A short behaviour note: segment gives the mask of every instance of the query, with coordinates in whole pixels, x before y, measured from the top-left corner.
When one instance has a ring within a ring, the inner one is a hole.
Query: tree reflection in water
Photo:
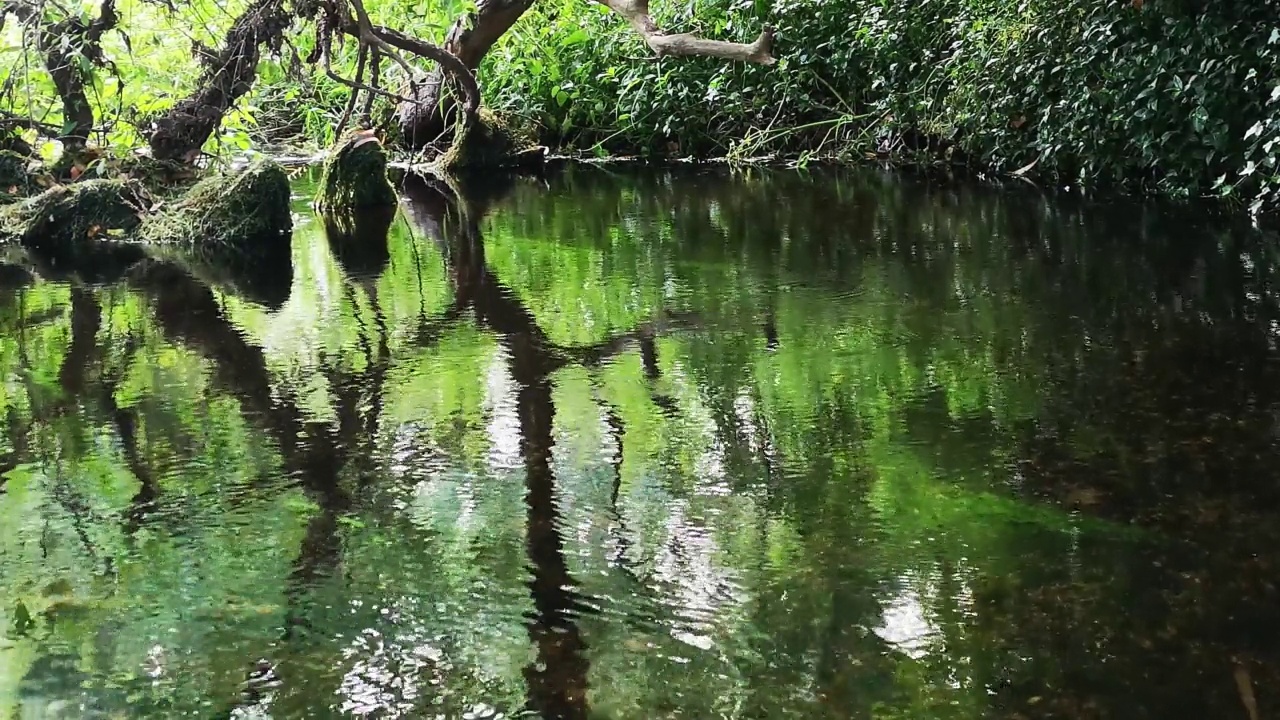
[[[1277,378],[1271,264],[1251,233],[1164,210],[1121,211],[966,188],[924,187],[871,175],[729,177],[712,173],[579,171],[538,184],[453,189],[418,178],[405,181],[400,215],[301,227],[288,270],[205,265],[115,248],[87,269],[41,265],[3,275],[0,352],[5,368],[1,568],[6,576],[0,705],[9,714],[74,706],[80,716],[256,716],[829,717],[1159,717],[1274,712],[1280,653],[1266,631],[1275,624]]]

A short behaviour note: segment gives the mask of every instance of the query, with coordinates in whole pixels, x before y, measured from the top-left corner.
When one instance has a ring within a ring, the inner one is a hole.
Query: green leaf
[[[573,32],[570,36],[560,43],[561,47],[570,47],[585,42],[590,39],[590,34],[584,29],[580,28]]]

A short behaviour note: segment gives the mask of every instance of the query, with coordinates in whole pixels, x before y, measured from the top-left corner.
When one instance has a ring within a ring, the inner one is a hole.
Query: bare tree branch
[[[335,128],[334,134],[335,138],[340,138],[358,102],[360,90],[356,89],[352,91],[344,110]],[[365,68],[370,52],[378,52],[377,48],[373,46],[362,44],[358,51],[357,66],[354,78],[354,83],[363,83]]]
[[[461,85],[467,101],[464,112],[471,113],[471,91],[465,86],[465,76],[442,65],[427,76],[426,82],[413,95],[416,102],[401,104],[397,109],[396,117],[403,142],[412,149],[423,149],[435,143],[443,137],[453,124],[452,116],[456,108],[452,98],[454,85]],[[476,0],[474,10],[457,18],[449,30],[443,43],[443,49],[458,58],[464,66],[474,72],[480,65],[487,52],[519,19],[534,4],[535,0]],[[449,77],[455,78],[460,82],[449,82]]]
[[[668,34],[656,25],[649,13],[648,0],[594,0],[625,18],[658,57],[671,56],[702,56],[767,65],[775,64],[777,59],[772,56],[773,30],[766,26],[758,38],[749,44],[710,40],[686,33]]]
[[[481,99],[480,92],[474,73],[455,55],[442,47],[382,26],[372,26],[373,35],[391,47],[431,60],[439,64],[443,70],[457,81],[464,94],[464,107],[468,124],[473,119],[480,106]],[[353,23],[343,28],[343,32],[360,38],[358,26]],[[388,54],[386,49],[380,48],[384,54]]]
[[[378,49],[372,48],[370,54],[370,84],[375,87],[379,86],[380,78],[380,63],[381,53]],[[366,93],[365,101],[362,112],[362,121],[367,127],[372,123],[373,115],[373,104],[375,97],[375,93]]]
[[[362,90],[372,94],[382,95],[398,102],[411,102],[408,98],[392,93],[374,85],[363,84],[358,76],[354,81],[342,77],[332,70],[330,54],[326,43],[320,54],[323,68],[327,77],[336,82],[352,89],[353,96]],[[364,49],[371,46],[362,45],[362,54]]]
[[[356,13],[356,37],[364,44],[385,53],[404,70],[411,85],[415,82],[416,71],[380,37],[376,33],[364,6],[362,0],[349,0]]]
[[[354,37],[370,52],[374,66],[373,85],[363,85],[359,77],[354,83],[338,77],[326,66],[326,74],[336,81],[350,87],[393,98],[399,102],[414,106],[415,101],[378,89],[380,58],[386,57],[403,68],[407,75],[410,96],[418,96],[418,74],[400,53],[404,52],[435,62],[443,73],[454,78],[464,94],[464,126],[469,126],[478,112],[481,100],[478,84],[472,70],[453,53],[440,46],[379,25],[373,25],[361,0],[343,0],[323,4],[324,14],[317,26],[317,43],[308,62],[324,57],[332,40],[330,31]],[[354,18],[348,10],[348,5],[356,13]]]

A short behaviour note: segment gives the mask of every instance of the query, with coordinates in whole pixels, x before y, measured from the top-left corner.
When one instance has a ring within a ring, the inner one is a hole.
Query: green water
[[[1209,718],[1271,717],[1280,706],[1280,541],[1280,328],[1268,240],[1232,222],[1183,211],[925,183],[869,172],[815,174],[573,169],[478,193],[461,207],[414,183],[383,245],[373,218],[347,236],[310,216],[300,184],[292,268],[217,270],[157,261],[96,282],[6,277],[0,293],[0,407],[6,427],[0,452],[0,718]]]

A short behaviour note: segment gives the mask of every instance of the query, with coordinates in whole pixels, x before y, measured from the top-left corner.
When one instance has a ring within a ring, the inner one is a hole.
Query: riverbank
[[[885,162],[996,177],[1019,177],[1045,186],[1228,201],[1256,215],[1280,207],[1280,73],[1280,25],[1270,4],[1206,4],[1189,0],[1054,1],[931,0],[927,3],[884,3],[880,0],[819,0],[654,2],[649,10],[660,37],[698,38],[707,57],[677,57],[654,48],[644,34],[600,3],[525,1],[505,20],[483,2],[471,13],[451,6],[413,14],[389,0],[364,2],[387,36],[418,49],[448,26],[446,58],[467,56],[475,77],[462,67],[468,107],[479,101],[544,146],[578,158],[604,159],[624,156],[760,164],[762,158],[790,164]],[[10,23],[5,46],[23,54],[0,73],[10,86],[27,88],[0,107],[0,146],[54,165],[59,144],[72,148],[63,170],[73,176],[101,154],[123,159],[142,146],[165,162],[200,164],[256,149],[273,156],[282,145],[324,149],[354,126],[383,128],[388,146],[440,145],[446,107],[397,95],[410,65],[392,62],[381,74],[375,53],[368,79],[381,90],[358,91],[369,48],[335,42],[324,32],[300,41],[285,58],[274,47],[285,30],[305,28],[316,18],[273,7],[270,28],[246,34],[261,18],[251,9],[231,7],[215,21],[184,12],[168,13],[143,5],[116,13],[109,6],[86,28],[80,19],[51,16],[23,30]],[[67,38],[68,58],[33,54],[39,32]],[[197,31],[192,40],[209,50],[207,68],[165,38]],[[81,66],[83,83],[49,83],[51,70]],[[767,53],[743,55],[756,41],[767,41]],[[470,44],[477,22],[485,25],[484,42]],[[135,55],[132,42],[152,49]],[[92,40],[81,49],[77,32]],[[234,75],[234,88],[217,85]]]
[[[768,67],[670,59],[637,63],[635,43],[607,14],[556,6],[535,6],[511,41],[493,50],[481,70],[487,104],[526,119],[547,145],[569,154],[708,158],[774,155],[799,162],[884,160],[963,167],[974,173],[1020,176],[1044,185],[1186,198],[1215,196],[1257,213],[1278,207],[1276,149],[1280,141],[1280,30],[1271,7],[1181,2],[1026,2],[1015,5],[969,0],[885,4],[871,0],[786,0],[763,8],[722,0],[665,8],[659,20],[674,31],[719,32],[718,38],[742,40],[762,23],[776,26],[778,65]],[[532,41],[544,52],[533,62],[524,47]]]

